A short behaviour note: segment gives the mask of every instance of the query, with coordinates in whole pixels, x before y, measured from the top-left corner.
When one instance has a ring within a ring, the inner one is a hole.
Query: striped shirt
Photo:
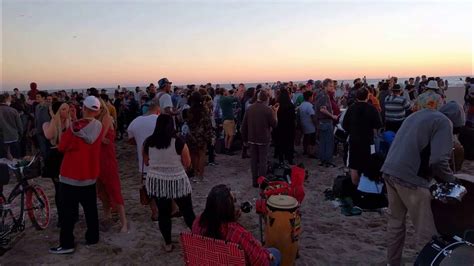
[[[406,117],[406,111],[410,109],[410,103],[405,97],[401,96],[391,95],[387,95],[384,102],[385,104],[385,120],[388,121],[397,121],[395,122],[403,121]]]

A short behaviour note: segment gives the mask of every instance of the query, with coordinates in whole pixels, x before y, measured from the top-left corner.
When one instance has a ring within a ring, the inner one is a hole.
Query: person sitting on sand
[[[417,236],[419,251],[437,232],[434,222],[431,207],[432,196],[429,188],[435,177],[444,182],[452,182],[457,181],[449,165],[453,147],[453,132],[464,125],[464,114],[461,106],[455,102],[449,102],[438,111],[434,109],[426,108],[411,115],[406,119],[397,133],[389,151],[382,169],[387,188],[389,206],[388,229],[387,227],[388,241],[387,258],[389,265],[400,265],[401,261],[406,231],[406,216],[408,212],[413,222]]]
[[[202,214],[195,219],[192,228],[192,233],[222,240],[238,244],[244,251],[247,265],[279,265],[281,260],[281,255],[279,250],[275,248],[264,248],[258,240],[248,231],[241,225],[237,221],[240,214],[235,208],[235,198],[227,186],[222,184],[213,187],[208,195],[205,208]]]
[[[173,119],[170,115],[162,114],[156,120],[156,126],[152,135],[145,140],[143,147],[143,157],[145,165],[148,166],[146,181],[146,189],[149,194],[156,202],[159,214],[158,218],[160,231],[165,241],[165,245],[163,247],[166,252],[170,252],[174,249],[171,243],[171,230],[172,226],[171,222],[172,200],[176,202],[184,218],[186,224],[190,229],[195,217],[193,209],[191,194],[192,190],[190,182],[185,170],[191,165],[191,160],[189,150],[185,142],[176,136]]]

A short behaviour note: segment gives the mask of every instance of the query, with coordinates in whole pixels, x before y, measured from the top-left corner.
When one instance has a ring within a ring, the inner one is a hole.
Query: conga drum
[[[268,198],[266,205],[267,207],[267,215],[265,218],[265,246],[277,248],[281,252],[282,258],[281,265],[285,266],[294,265],[298,250],[298,246],[299,236],[301,232],[301,219],[298,210],[299,208],[297,200],[293,197],[285,195],[273,195]]]

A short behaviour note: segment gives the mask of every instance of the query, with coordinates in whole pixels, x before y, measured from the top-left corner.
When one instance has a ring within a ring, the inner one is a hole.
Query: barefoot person
[[[121,226],[120,233],[128,232],[128,224],[125,212],[124,203],[121,191],[120,179],[118,172],[118,166],[115,149],[115,131],[113,123],[113,118],[109,114],[108,109],[104,101],[101,100],[101,105],[100,112],[97,118],[102,124],[103,126],[104,133],[102,138],[100,162],[100,172],[99,177],[97,180],[97,192],[99,197],[102,202],[104,213],[104,220],[102,224],[102,230],[107,232],[112,222],[112,209],[117,209],[120,219]]]
[[[99,227],[97,207],[96,183],[100,170],[100,153],[103,130],[102,125],[99,121],[95,119],[100,110],[100,101],[94,96],[89,96],[85,98],[83,105],[83,118],[72,123],[72,125],[64,132],[58,145],[58,150],[64,154],[64,156],[60,171],[60,183],[62,211],[61,225],[59,246],[50,249],[50,253],[57,254],[66,254],[75,252],[74,233],[75,215],[78,211],[79,203],[83,208],[87,225],[85,237],[88,245],[96,244],[99,240]]]
[[[176,137],[173,120],[170,115],[162,114],[156,119],[156,126],[152,135],[145,140],[143,150],[144,162],[148,167],[146,179],[146,189],[149,194],[156,202],[159,213],[159,227],[165,242],[164,248],[166,252],[170,252],[174,249],[171,243],[171,233],[172,225],[171,220],[172,200],[175,200],[184,218],[186,224],[190,229],[195,218],[192,203],[191,193],[192,191],[190,182],[184,169],[189,167],[191,163],[188,146],[182,140]]]
[[[194,181],[199,182],[204,181],[205,155],[207,148],[207,144],[210,143],[214,135],[214,129],[213,131],[210,115],[204,106],[202,97],[199,92],[194,92],[189,99],[191,106],[188,113],[188,117],[189,133],[186,138],[189,147],[193,169],[196,177]]]

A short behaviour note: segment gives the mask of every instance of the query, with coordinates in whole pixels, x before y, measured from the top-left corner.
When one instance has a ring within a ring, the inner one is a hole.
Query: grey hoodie
[[[429,187],[431,180],[431,176],[421,177],[420,173],[423,167],[422,162],[422,152],[429,146],[427,166],[430,172],[438,178],[448,182],[454,181],[455,179],[449,166],[453,145],[453,121],[456,127],[463,122],[462,110],[458,104],[454,102],[449,102],[440,111],[425,109],[414,113],[405,120],[397,133],[395,138],[392,144],[382,169],[383,173],[393,176],[415,186]]]
[[[91,144],[95,142],[99,136],[101,132],[102,128],[102,126],[101,122],[95,119],[93,120],[92,120],[84,126],[78,125],[74,125],[73,123],[73,134],[78,137],[83,139],[87,144]]]

